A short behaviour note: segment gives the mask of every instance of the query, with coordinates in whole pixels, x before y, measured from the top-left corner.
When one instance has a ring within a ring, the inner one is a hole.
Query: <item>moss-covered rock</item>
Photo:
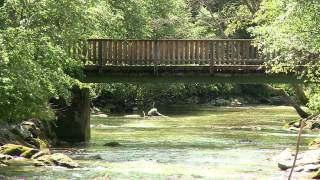
[[[31,149],[29,150],[28,150],[22,153],[20,156],[26,158],[30,158],[34,155],[40,151],[36,149]]]
[[[7,155],[15,156],[19,156],[27,151],[29,151],[33,149],[25,146],[12,144],[7,144],[5,145],[0,147],[0,153]]]

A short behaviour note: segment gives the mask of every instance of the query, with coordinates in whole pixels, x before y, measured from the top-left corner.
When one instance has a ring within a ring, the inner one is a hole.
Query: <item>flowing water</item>
[[[253,179],[286,179],[287,172],[283,172],[278,169],[274,157],[287,147],[294,147],[296,139],[296,133],[286,131],[282,127],[286,122],[299,118],[291,107],[273,107],[267,106],[243,107],[173,106],[165,108],[160,108],[160,112],[169,116],[169,118],[153,119],[127,119],[120,116],[111,116],[107,118],[92,118],[92,139],[88,144],[69,147],[73,152],[70,156],[81,164],[82,168],[72,169],[45,167],[35,167],[23,165],[1,168],[0,173],[9,179],[39,179],[43,180],[50,179],[121,179],[125,180],[132,179],[166,179],[170,180],[181,179],[238,179],[242,180]],[[303,137],[302,149],[306,147],[307,142],[316,136],[315,134],[307,134]],[[122,145],[118,147],[108,147],[102,145],[109,142],[118,142]]]

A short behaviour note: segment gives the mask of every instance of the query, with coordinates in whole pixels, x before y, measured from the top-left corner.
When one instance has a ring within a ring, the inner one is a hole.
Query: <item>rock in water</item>
[[[311,142],[309,143],[308,148],[311,149],[319,149],[320,147],[320,138],[317,138],[315,139]]]
[[[115,147],[121,146],[122,145],[118,142],[107,142],[109,143],[105,143],[104,146]]]
[[[153,108],[149,110],[147,114],[149,116],[158,116],[158,112],[157,108]]]
[[[306,172],[318,170],[320,167],[320,150],[308,150],[310,151],[303,152],[298,154],[296,165],[297,169],[300,171]],[[294,152],[289,149],[287,149],[281,153],[278,157],[278,167],[282,170],[286,170],[292,167],[293,162],[294,158]]]
[[[79,167],[79,164],[75,162],[69,157],[61,153],[54,153],[56,154],[48,155],[44,155],[38,158],[37,161],[39,161],[35,164],[36,166],[41,165],[41,163],[45,164],[46,165],[53,165],[60,166],[68,168],[75,168]]]

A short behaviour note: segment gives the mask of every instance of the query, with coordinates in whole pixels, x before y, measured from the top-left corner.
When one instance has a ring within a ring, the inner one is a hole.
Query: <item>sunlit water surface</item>
[[[28,165],[1,168],[0,173],[8,179],[37,179],[41,180],[62,179],[156,179],[166,179],[170,180],[181,179],[241,179],[245,180],[250,179],[286,179],[287,172],[280,171],[273,158],[287,147],[294,147],[296,139],[296,133],[286,131],[282,127],[285,122],[299,118],[291,107],[269,107],[265,106],[251,107],[241,107],[173,106],[165,108],[159,108],[161,112],[170,118],[154,119],[126,119],[121,116],[111,116],[107,118],[92,118],[92,139],[88,144],[67,147],[78,150],[70,155],[83,167],[78,169],[72,169],[45,167],[35,167]],[[305,134],[303,140],[302,149],[306,147],[307,143],[317,135],[315,134]],[[117,147],[107,147],[102,145],[112,141],[118,142],[123,146]]]

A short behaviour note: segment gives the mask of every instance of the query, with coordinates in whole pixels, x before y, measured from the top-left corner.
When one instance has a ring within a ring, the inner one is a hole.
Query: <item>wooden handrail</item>
[[[156,72],[157,66],[189,65],[206,66],[212,66],[225,64],[230,65],[261,65],[266,57],[262,57],[258,51],[258,49],[252,45],[253,40],[247,39],[225,39],[203,40],[199,40],[195,39],[191,40],[182,39],[158,40],[128,40],[106,39],[88,39],[85,45],[81,45],[82,49],[79,51],[75,50],[74,53],[80,54],[87,60],[87,64],[95,65],[100,67],[107,66],[128,66],[132,65],[139,66],[154,66]]]

